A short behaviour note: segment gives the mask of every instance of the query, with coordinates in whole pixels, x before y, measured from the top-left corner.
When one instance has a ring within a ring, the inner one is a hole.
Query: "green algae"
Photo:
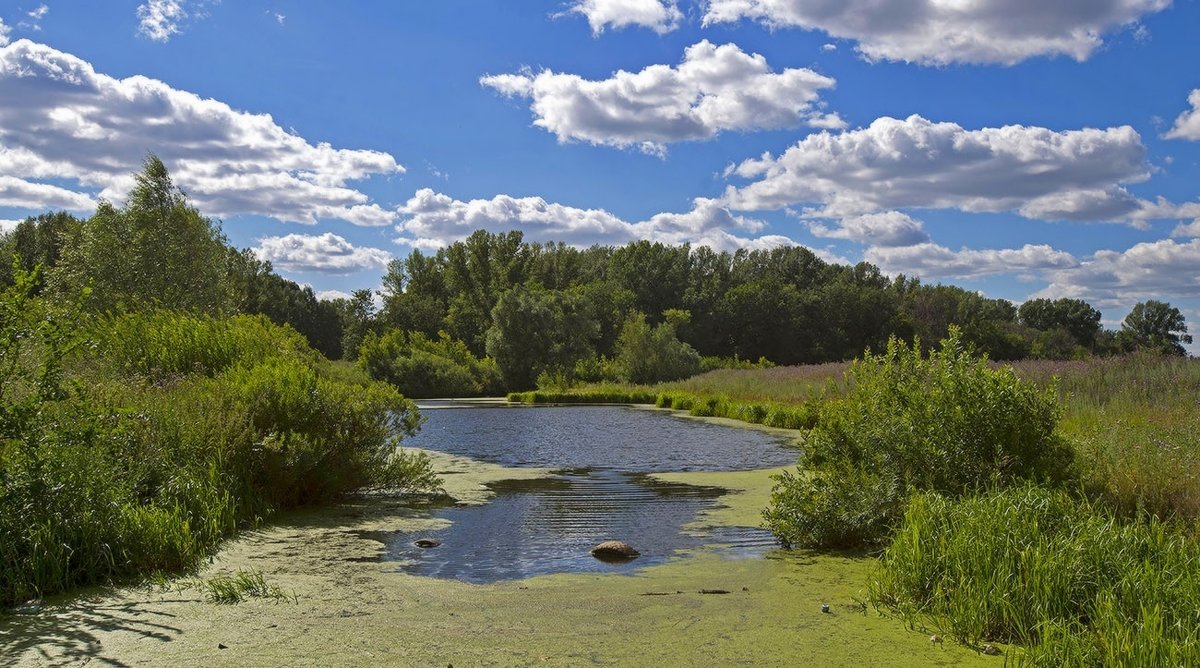
[[[177,588],[107,590],[51,603],[34,615],[0,618],[0,654],[20,665],[301,665],[494,666],[659,665],[998,665],[1002,661],[953,644],[931,644],[926,636],[860,605],[873,559],[776,551],[764,559],[724,560],[702,549],[630,576],[584,574],[554,575],[482,586],[397,573],[392,566],[374,561],[382,546],[362,534],[371,531],[413,531],[434,526],[419,503],[366,499],[280,517],[276,523],[228,543],[201,577],[255,568],[283,590],[296,593],[296,603],[278,604],[256,599],[232,607],[208,604],[199,591]],[[697,520],[705,526],[757,525],[773,470],[747,472],[660,474],[661,480],[728,487],[724,505]],[[449,495],[459,502],[486,503],[488,481],[545,476],[545,471],[507,468],[431,452]],[[702,590],[722,590],[729,594],[701,594]]]

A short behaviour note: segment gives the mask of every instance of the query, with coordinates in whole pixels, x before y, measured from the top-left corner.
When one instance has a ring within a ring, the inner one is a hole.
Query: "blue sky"
[[[388,258],[452,243],[479,227],[523,230],[531,240],[619,243],[639,238],[737,248],[800,243],[831,259],[874,262],[887,271],[953,283],[1018,302],[1034,296],[1087,298],[1113,327],[1140,299],[1162,298],[1184,309],[1194,332],[1200,324],[1200,9],[1195,0],[850,0],[833,4],[816,0],[463,0],[327,3],[274,0],[24,1],[0,3],[0,225],[58,207],[87,215],[100,197],[120,202],[146,152],[159,154],[202,213],[220,219],[230,240],[271,260],[282,274],[329,294],[378,286]]]

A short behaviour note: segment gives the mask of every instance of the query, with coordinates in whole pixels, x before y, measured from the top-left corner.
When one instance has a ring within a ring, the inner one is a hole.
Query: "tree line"
[[[933,343],[945,338],[951,326],[960,327],[963,342],[996,360],[1081,358],[1148,348],[1181,356],[1190,340],[1182,313],[1162,300],[1137,304],[1118,331],[1102,328],[1100,311],[1079,299],[1034,299],[1018,305],[950,285],[930,284],[902,275],[890,279],[868,262],[851,266],[826,262],[802,246],[720,253],[707,247],[636,241],[620,246],[573,247],[562,243],[530,243],[517,231],[494,233],[481,230],[432,254],[416,250],[389,263],[379,294],[360,289],[346,299],[318,300],[311,289],[281,277],[250,251],[233,248],[215,223],[198,212],[172,184],[162,161],[150,156],[129,202],[121,209],[105,202],[86,221],[61,212],[29,218],[0,239],[0,252],[17,263],[0,267],[0,283],[11,285],[13,269],[46,268],[39,290],[67,295],[89,286],[88,307],[101,312],[152,305],[210,314],[263,314],[273,322],[291,326],[328,358],[350,360],[415,396],[527,389],[539,383],[561,385],[582,381],[652,382],[686,376],[711,367],[756,364],[804,364],[853,359],[866,349],[881,350],[890,337]]]

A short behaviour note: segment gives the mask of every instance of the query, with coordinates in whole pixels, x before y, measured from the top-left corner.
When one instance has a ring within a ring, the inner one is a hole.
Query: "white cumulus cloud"
[[[143,76],[118,79],[96,72],[89,62],[26,39],[0,48],[0,173],[7,177],[0,194],[0,206],[87,210],[95,195],[117,201],[125,196],[148,151],[160,156],[196,207],[209,216],[258,215],[311,225],[321,219],[339,219],[360,225],[385,225],[395,221],[395,212],[380,206],[350,183],[378,175],[401,174],[404,170],[391,155],[379,151],[338,149],[326,143],[314,144],[281,128],[269,114],[248,113]]]
[[[621,244],[640,239],[648,239],[665,243],[706,245],[718,250],[733,250],[739,248],[766,248],[796,243],[784,236],[759,234],[766,227],[763,222],[734,214],[712,199],[696,198],[690,211],[683,213],[661,213],[641,222],[628,222],[603,209],[583,209],[546,201],[540,197],[515,197],[501,194],[490,199],[458,200],[430,189],[421,189],[400,210],[404,217],[396,228],[400,235],[396,242],[424,249],[436,249],[464,239],[477,229],[500,232],[518,228],[528,241],[560,241],[579,247],[601,244]]]
[[[582,15],[586,18],[594,35],[600,35],[606,28],[619,29],[632,26],[648,28],[660,34],[664,34],[677,28],[683,17],[674,0],[579,0],[571,5],[568,12]]]
[[[1133,303],[1147,299],[1200,299],[1200,238],[1194,238],[1189,241],[1180,242],[1169,239],[1139,243],[1124,251],[1105,250],[1097,252],[1077,265],[1049,273],[1050,285],[1033,296],[1082,298],[1100,308],[1131,307]]]
[[[1084,62],[1103,44],[1104,35],[1136,23],[1141,17],[1167,9],[1172,0],[836,0],[707,0],[703,22],[708,24],[754,20],[772,27],[791,27],[826,32],[829,36],[857,41],[859,52],[868,60],[892,60],[934,65],[954,63],[994,63],[1010,65],[1032,57],[1062,55]]]
[[[481,78],[480,83],[510,97],[531,98],[535,125],[555,134],[560,142],[579,141],[622,148],[637,147],[652,153],[663,153],[666,143],[710,139],[725,131],[746,131],[810,126],[824,128],[845,127],[839,116],[823,111],[819,93],[835,85],[835,80],[805,68],[790,68],[774,73],[763,56],[744,52],[735,44],[715,45],[705,40],[688,47],[679,66],[651,65],[638,72],[617,71],[608,79],[593,81],[575,75],[549,71],[494,75]]]
[[[138,28],[140,34],[154,41],[161,42],[166,42],[181,31],[180,25],[188,16],[183,0],[151,0],[136,7],[139,21]]]
[[[2,18],[0,18],[0,48],[9,44],[9,38],[8,36],[11,32],[11,27],[6,24]]]
[[[1071,254],[1045,245],[1027,245],[1014,249],[985,249],[981,250],[964,248],[957,251],[932,243],[922,243],[909,246],[888,248],[876,247],[867,250],[863,259],[880,267],[883,271],[894,274],[901,273],[930,279],[951,277],[969,279],[1001,274],[1019,274],[1074,267],[1079,263]]]
[[[320,235],[291,234],[283,236],[261,238],[253,251],[259,258],[287,271],[345,274],[368,269],[382,269],[392,259],[390,254],[383,250],[367,247],[357,247],[342,237],[332,233],[325,233]]]
[[[768,210],[798,204],[819,205],[806,216],[841,218],[908,208],[957,209],[970,212],[1017,212],[1027,217],[1050,220],[1111,221],[1133,222],[1143,204],[1127,192],[1123,185],[1146,180],[1150,173],[1140,135],[1130,127],[1061,131],[1019,125],[968,130],[954,123],[936,123],[915,115],[903,120],[881,117],[865,128],[839,133],[823,132],[810,135],[777,157],[767,154],[728,168],[725,173],[753,181],[741,187],[728,186],[723,199],[729,207],[739,210]]]
[[[835,228],[819,222],[809,223],[810,232],[819,237],[851,240],[856,242],[873,246],[887,247],[908,246],[929,242],[930,238],[923,228],[923,223],[902,212],[896,211],[887,211],[878,213],[849,216],[840,220]]]
[[[1179,115],[1170,131],[1166,133],[1165,138],[1200,141],[1200,89],[1194,89],[1188,97],[1188,101],[1192,108]]]

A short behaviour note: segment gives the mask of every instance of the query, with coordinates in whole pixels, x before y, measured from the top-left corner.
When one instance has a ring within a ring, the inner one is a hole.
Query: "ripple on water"
[[[734,428],[676,416],[661,412],[621,406],[519,407],[483,407],[467,404],[451,409],[455,404],[445,402],[426,406],[426,422],[416,436],[406,441],[406,445],[460,455],[513,467],[578,468],[607,468],[622,471],[651,472],[745,470],[783,466],[796,463],[798,452],[787,439],[758,430]]]
[[[418,575],[481,583],[566,572],[626,572],[664,562],[678,550],[716,544],[730,557],[753,557],[778,546],[766,530],[744,527],[725,527],[712,532],[686,532],[682,529],[702,511],[714,506],[723,489],[661,482],[641,474],[605,470],[583,471],[574,470],[552,478],[500,482],[489,485],[497,496],[481,506],[456,506],[433,511],[433,516],[451,521],[445,529],[416,533],[367,534],[387,545],[381,560],[398,562],[401,570]],[[612,563],[596,560],[588,551],[597,544],[610,538],[626,541],[642,554],[633,561]],[[424,536],[441,541],[441,546],[429,549],[416,547],[414,541]]]
[[[762,432],[685,419],[660,412],[616,406],[525,407],[479,406],[443,402],[425,406],[427,421],[418,435],[406,444],[511,466],[557,469],[557,474],[548,478],[500,481],[489,486],[496,495],[484,505],[444,507],[431,511],[432,517],[450,520],[444,529],[417,533],[365,534],[386,544],[381,560],[396,562],[402,570],[419,575],[483,583],[565,572],[628,572],[666,561],[678,551],[717,545],[721,554],[732,558],[757,557],[778,546],[768,531],[747,527],[725,527],[701,532],[684,530],[701,512],[715,507],[724,489],[663,482],[646,474],[651,472],[745,470],[787,465],[796,462],[797,452],[785,439]],[[590,556],[590,549],[602,541],[615,539],[632,544],[642,555],[630,562],[603,562]],[[437,548],[420,548],[413,543],[420,537],[442,542]]]

